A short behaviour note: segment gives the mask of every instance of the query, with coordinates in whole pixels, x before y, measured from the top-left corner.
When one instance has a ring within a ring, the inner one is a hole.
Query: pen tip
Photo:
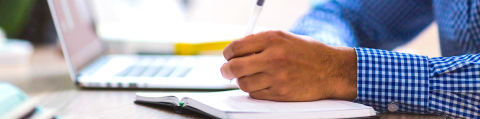
[[[257,0],[257,5],[259,6],[263,6],[265,0]]]

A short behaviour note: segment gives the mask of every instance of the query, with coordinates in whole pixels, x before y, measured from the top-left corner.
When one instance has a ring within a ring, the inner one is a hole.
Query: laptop
[[[230,81],[223,78],[220,72],[220,66],[227,61],[221,56],[186,56],[164,55],[118,55],[106,54],[106,50],[105,46],[99,38],[95,29],[92,12],[89,8],[89,2],[85,0],[48,0],[49,5],[59,39],[69,71],[72,80],[80,87],[93,88],[149,88],[172,89],[233,89],[238,88],[235,82],[230,83]]]

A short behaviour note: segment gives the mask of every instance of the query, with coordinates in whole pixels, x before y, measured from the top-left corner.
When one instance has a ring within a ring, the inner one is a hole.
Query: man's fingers
[[[263,100],[269,100],[276,101],[276,97],[277,99],[278,97],[272,94],[272,90],[269,88],[265,89],[252,92],[249,93],[249,95],[251,98]]]
[[[256,34],[251,35],[244,37],[244,38],[233,41],[228,45],[225,48],[223,52],[225,59],[230,60],[233,58],[252,54],[261,52],[265,49],[270,45],[276,41],[279,41],[283,39],[282,35],[285,35],[285,33],[281,31],[265,31],[267,32],[263,32]]]
[[[273,83],[277,83],[265,89],[249,92],[250,97],[254,98],[255,99],[269,100],[274,101],[290,102],[291,101],[303,101],[297,98],[302,98],[300,97],[292,97],[292,93],[290,88],[280,85],[278,85],[278,83],[272,81]],[[304,100],[307,101],[309,100]]]
[[[226,46],[223,52],[223,54],[226,60],[228,61],[232,59],[232,58],[239,57],[256,53],[263,51],[266,47],[266,43],[262,43],[262,39],[257,36],[256,35],[250,35],[243,38],[232,41],[229,45]]]
[[[269,74],[265,73],[258,73],[254,74],[241,77],[237,79],[237,84],[239,85],[240,89],[244,91],[245,92],[252,92],[268,88],[273,85],[272,83],[272,79]]]
[[[253,74],[265,71],[267,68],[267,62],[266,64],[264,60],[264,56],[261,52],[260,54],[256,54],[252,55],[233,59],[222,65],[221,70],[223,77],[227,79],[231,79],[241,77],[247,75]]]

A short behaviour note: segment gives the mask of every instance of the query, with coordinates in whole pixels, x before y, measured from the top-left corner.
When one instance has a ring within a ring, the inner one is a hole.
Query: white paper
[[[230,91],[215,93],[209,93],[201,95],[186,95],[189,97],[204,104],[224,111],[233,112],[297,112],[318,111],[322,111],[343,110],[352,109],[369,108],[369,107],[351,102],[347,101],[335,100],[324,100],[308,102],[280,102],[264,100],[260,100],[249,97],[248,93],[243,92],[239,90],[233,90],[235,91]]]

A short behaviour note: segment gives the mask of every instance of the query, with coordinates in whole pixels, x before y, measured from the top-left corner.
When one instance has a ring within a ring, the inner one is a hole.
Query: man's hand
[[[229,79],[237,78],[237,82],[241,90],[248,92],[252,98],[279,101],[313,101],[323,99],[333,99],[352,100],[356,98],[357,94],[356,78],[357,72],[356,55],[353,48],[328,46],[311,38],[297,35],[288,32],[278,31],[269,31],[247,36],[234,41],[226,47],[223,53],[228,62],[222,66],[221,71],[224,78]]]

